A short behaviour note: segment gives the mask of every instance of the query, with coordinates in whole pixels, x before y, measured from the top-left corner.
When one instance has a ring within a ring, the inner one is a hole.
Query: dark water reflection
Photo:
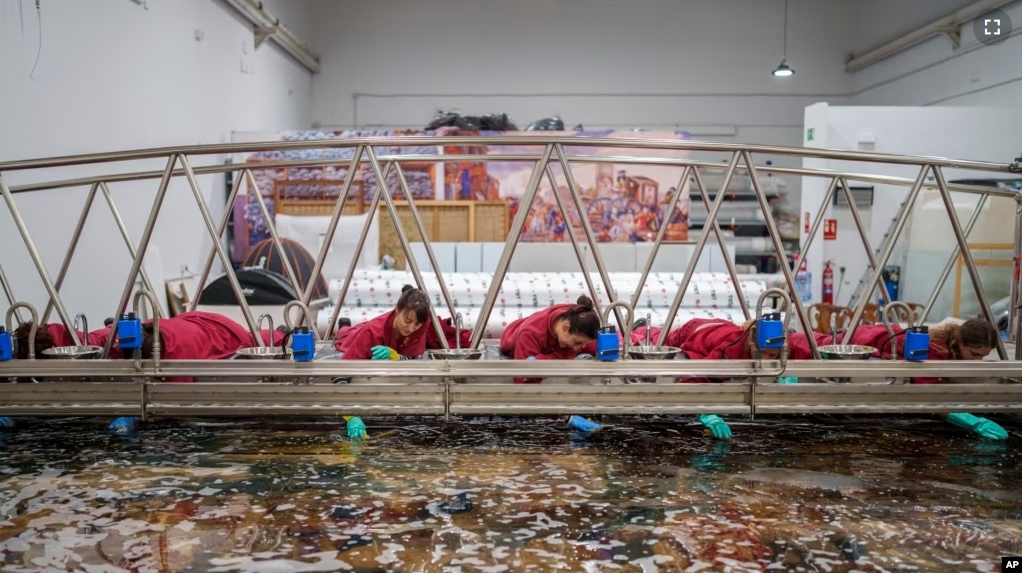
[[[341,439],[333,421],[145,423],[135,436],[117,437],[103,431],[100,421],[19,421],[20,428],[0,435],[0,569],[7,571],[446,571],[481,572],[522,571],[998,571],[999,557],[1021,554],[1021,479],[1019,423],[1001,421],[1013,434],[1004,444],[985,441],[928,418],[819,418],[732,424],[736,437],[731,443],[714,442],[684,418],[620,420],[597,438],[585,442],[551,419],[478,419],[456,422],[395,420],[369,417],[371,440],[358,446]]]

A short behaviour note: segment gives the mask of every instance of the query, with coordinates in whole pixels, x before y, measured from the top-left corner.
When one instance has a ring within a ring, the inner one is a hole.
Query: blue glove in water
[[[10,417],[2,416],[4,417],[0,417],[0,427],[5,428],[10,428],[14,427],[14,420]]]
[[[602,428],[600,424],[593,422],[579,415],[574,415],[569,418],[568,423],[570,427],[588,434],[601,429]]]
[[[731,431],[727,424],[717,415],[700,415],[698,419],[710,432],[714,438],[725,440],[731,439],[732,435]]]
[[[398,356],[396,351],[387,346],[379,345],[371,348],[372,356],[372,360],[397,360]]]
[[[137,419],[129,416],[130,417],[120,417],[111,422],[108,426],[108,429],[120,432],[128,431],[134,429]]]
[[[348,418],[346,422],[346,429],[348,438],[355,440],[362,440],[367,438],[366,427],[361,418],[357,416],[353,416]]]
[[[535,356],[534,356],[527,357],[526,361],[535,361],[537,360]]]
[[[997,440],[1004,440],[1008,437],[1008,433],[999,425],[985,418],[975,416],[968,413],[951,413],[946,417],[946,421],[954,425],[971,430],[976,433],[985,438]]]

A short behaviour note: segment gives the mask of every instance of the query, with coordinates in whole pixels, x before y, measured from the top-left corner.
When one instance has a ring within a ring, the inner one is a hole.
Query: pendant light
[[[784,16],[783,39],[783,57],[779,65],[772,73],[775,77],[789,77],[795,74],[795,70],[786,63],[787,48],[788,0],[784,0]]]

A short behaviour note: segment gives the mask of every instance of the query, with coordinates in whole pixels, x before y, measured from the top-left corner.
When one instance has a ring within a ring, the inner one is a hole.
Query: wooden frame
[[[961,250],[957,255],[955,270],[955,277],[953,301],[953,317],[959,317],[961,312],[962,278],[964,265],[964,261]],[[1004,250],[1013,251],[1014,247],[1012,243],[979,243],[977,244],[968,244],[968,247],[971,251],[976,250]],[[987,266],[992,267],[1012,267],[1015,261],[1011,258],[1006,260],[998,259],[974,259],[974,262],[977,267]]]

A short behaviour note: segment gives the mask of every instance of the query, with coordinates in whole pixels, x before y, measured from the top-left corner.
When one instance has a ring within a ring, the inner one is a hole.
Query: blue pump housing
[[[759,349],[779,349],[783,348],[785,341],[784,325],[781,319],[780,313],[771,313],[763,316],[758,320],[757,329],[757,344]]]
[[[904,359],[908,361],[924,361],[928,359],[929,349],[929,334],[927,326],[918,326],[906,329],[903,352]]]
[[[597,356],[598,360],[603,361],[617,361],[620,357],[619,341],[617,329],[613,326],[603,328],[598,331],[596,342]]]
[[[294,331],[291,338],[293,358],[295,362],[305,362],[312,361],[315,355],[315,339],[313,334],[308,327],[300,327]]]
[[[8,361],[13,358],[13,344],[11,334],[4,326],[0,326],[0,362]]]
[[[129,313],[122,316],[117,325],[118,346],[123,350],[129,350],[140,349],[142,344],[142,324],[140,319],[136,317],[134,313]]]

